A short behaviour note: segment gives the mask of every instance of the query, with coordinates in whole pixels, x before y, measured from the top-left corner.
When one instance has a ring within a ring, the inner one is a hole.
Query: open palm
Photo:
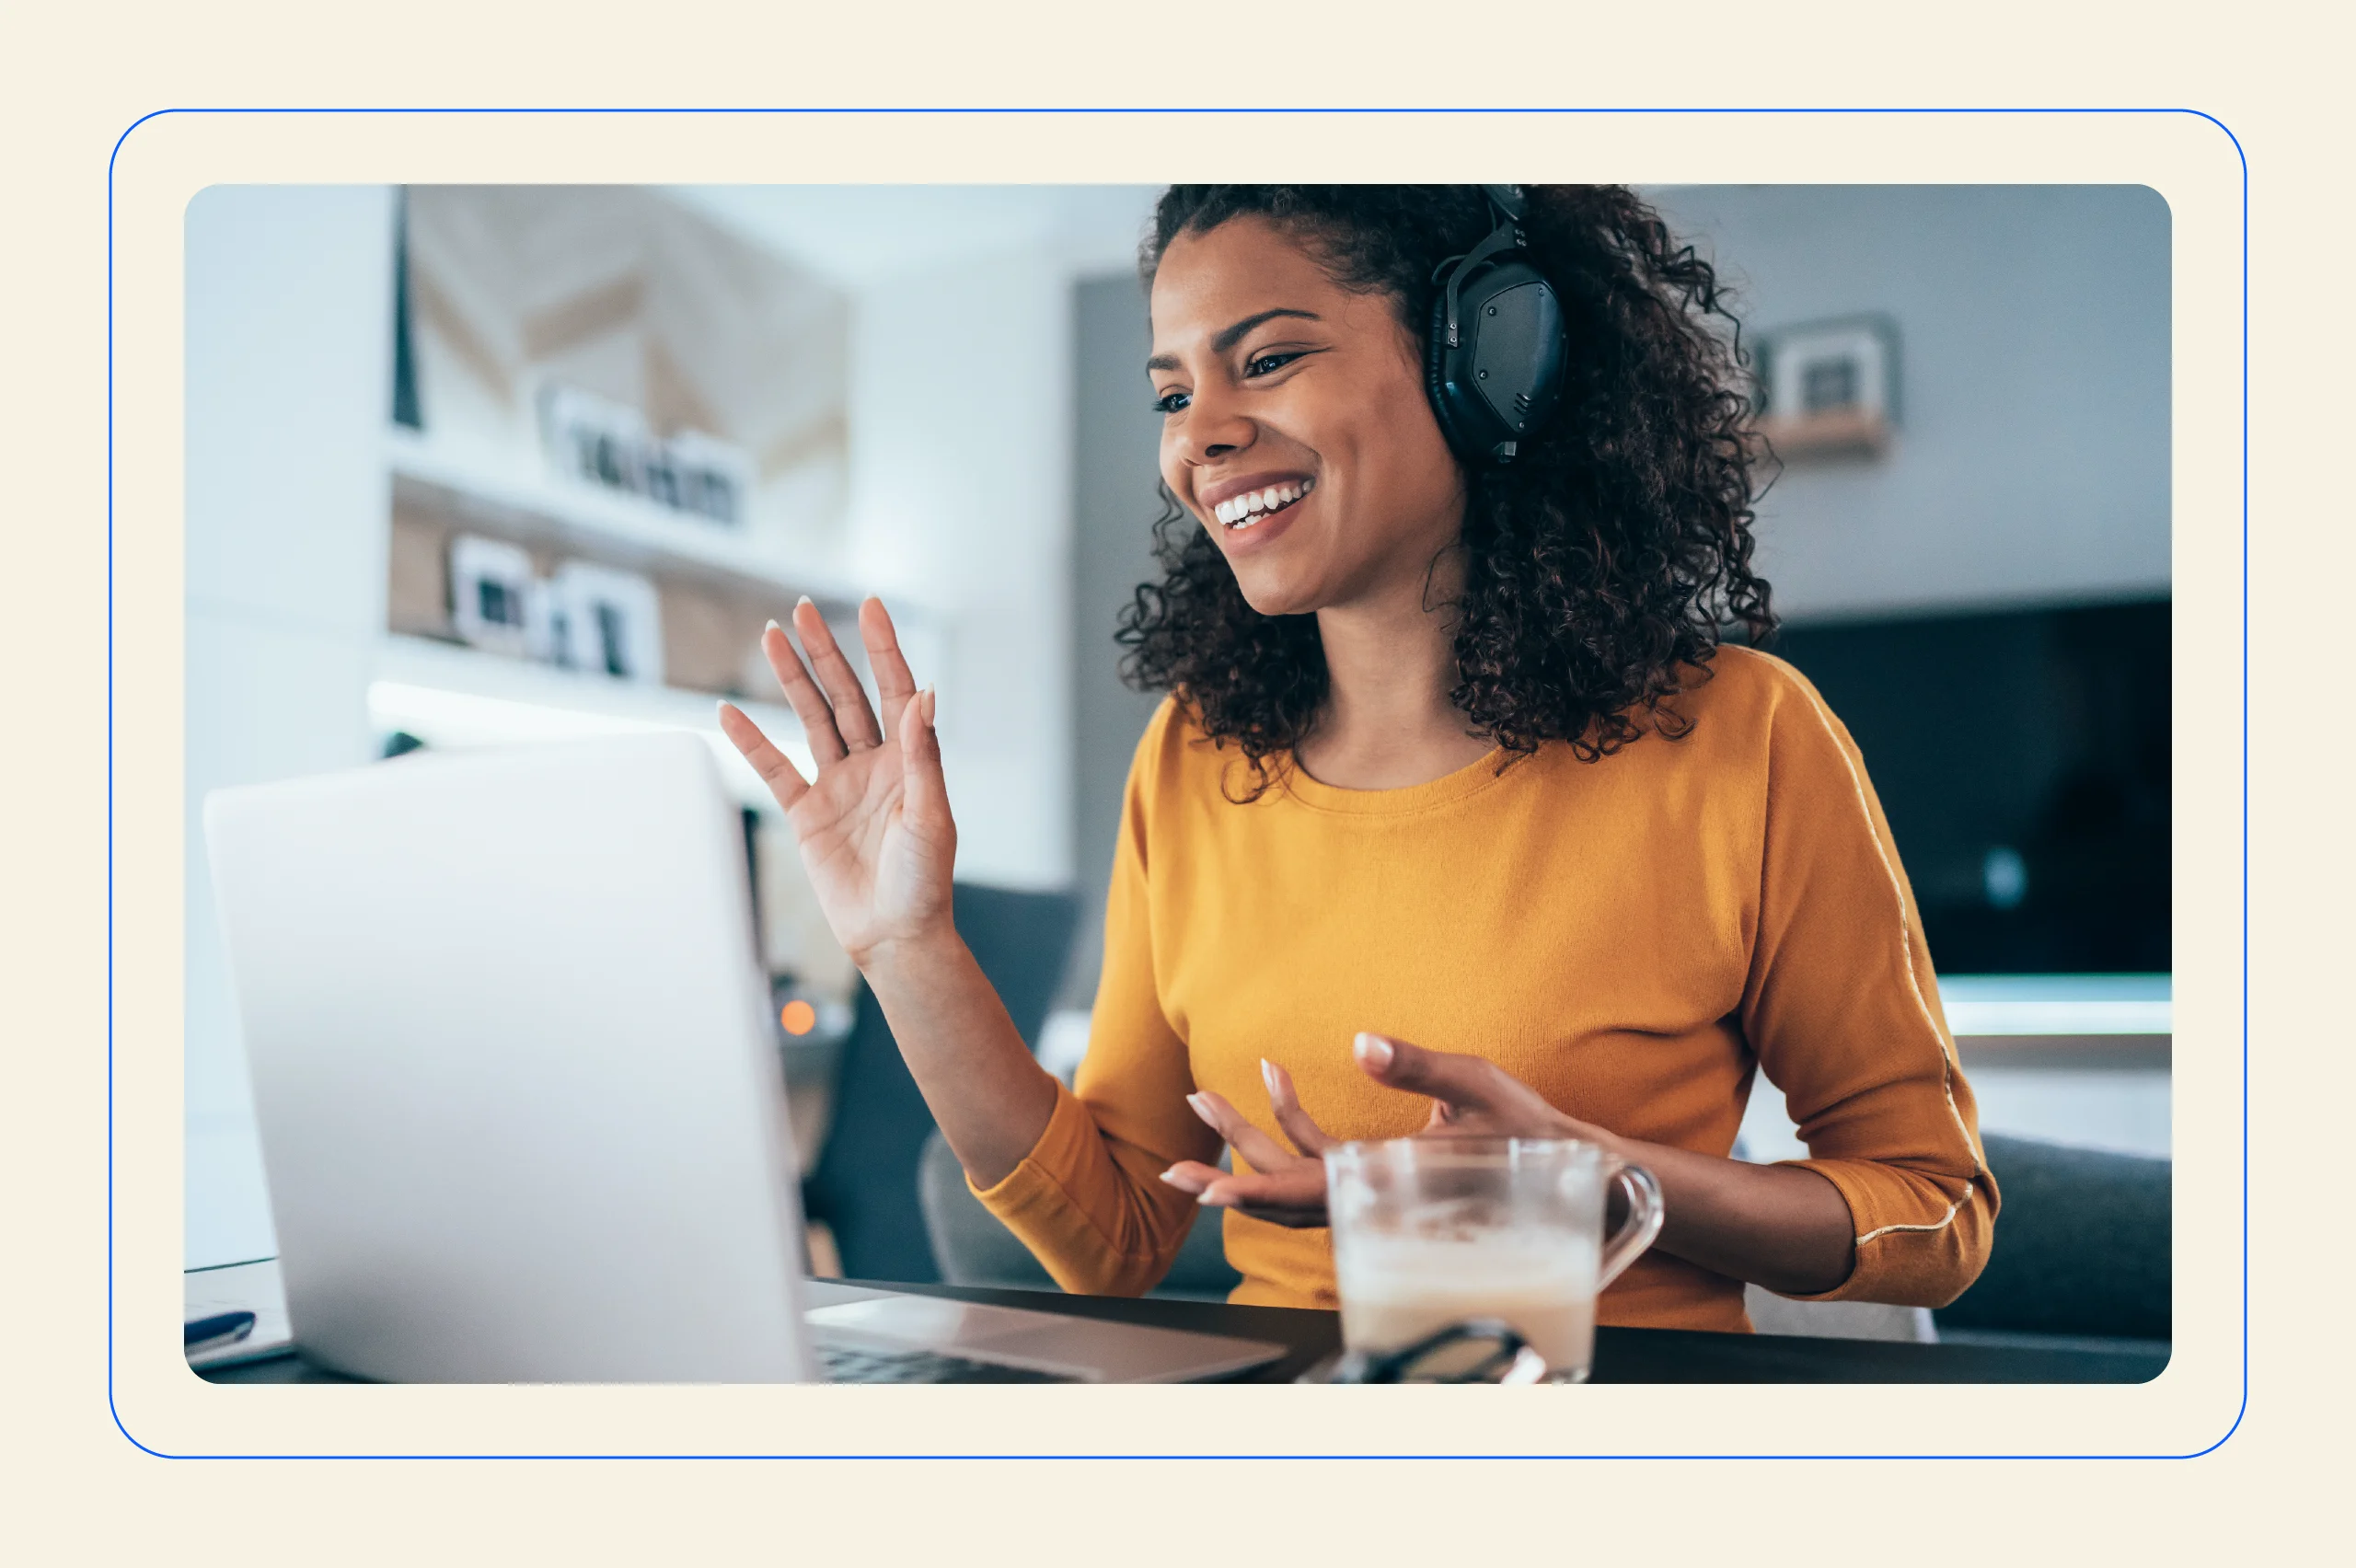
[[[816,607],[805,597],[791,617],[808,663],[774,622],[763,634],[762,649],[809,741],[818,776],[809,781],[746,715],[727,702],[720,705],[721,728],[768,785],[794,831],[802,859],[823,913],[839,943],[862,968],[879,947],[925,937],[949,926],[955,836],[932,720],[932,694],[918,691],[882,603],[872,598],[860,606],[860,627],[888,729],[879,718]]]

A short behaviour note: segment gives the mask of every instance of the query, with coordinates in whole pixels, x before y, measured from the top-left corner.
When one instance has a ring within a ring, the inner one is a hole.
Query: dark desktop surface
[[[2158,1376],[2169,1359],[2165,1347],[1933,1344],[1603,1327],[1598,1330],[1591,1381],[1603,1383],[2142,1383]],[[1287,1355],[1236,1380],[1291,1383],[1334,1355],[1340,1347],[1339,1315],[1329,1311],[1190,1301],[1080,1296],[1005,1289],[847,1280],[849,1284],[1090,1318],[1254,1339],[1285,1345]],[[208,1382],[225,1384],[351,1381],[294,1355],[200,1372]]]

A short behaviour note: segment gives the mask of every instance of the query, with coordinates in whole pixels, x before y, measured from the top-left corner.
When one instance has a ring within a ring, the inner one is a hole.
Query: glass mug
[[[1651,1173],[1583,1140],[1444,1136],[1351,1143],[1330,1147],[1323,1158],[1345,1345],[1355,1355],[1400,1350],[1466,1319],[1501,1319],[1545,1357],[1548,1382],[1584,1382],[1591,1361],[1596,1297],[1657,1238],[1664,1217],[1659,1190]],[[1608,1190],[1616,1182],[1626,1193],[1628,1215],[1611,1238],[1603,1236]]]

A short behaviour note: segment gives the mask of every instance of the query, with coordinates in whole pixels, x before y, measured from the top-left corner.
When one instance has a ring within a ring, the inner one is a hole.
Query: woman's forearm
[[[942,1136],[974,1182],[987,1188],[1011,1174],[1039,1141],[1057,1099],[1055,1081],[1034,1059],[998,995],[960,938],[953,931],[920,945],[890,944],[868,953],[860,967]]]
[[[1790,1295],[1813,1295],[1832,1290],[1847,1279],[1854,1264],[1854,1227],[1846,1202],[1831,1182],[1807,1168],[1752,1164],[1660,1145],[1622,1139],[1614,1140],[1624,1158],[1651,1170],[1661,1188],[1666,1219],[1655,1247],[1715,1272]]]

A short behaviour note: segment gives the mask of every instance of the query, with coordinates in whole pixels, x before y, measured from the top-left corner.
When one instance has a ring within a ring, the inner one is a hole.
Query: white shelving
[[[840,629],[864,590],[834,573],[773,557],[738,531],[627,494],[564,481],[524,459],[509,464],[395,428],[386,438],[386,460],[395,501],[511,539],[665,578],[696,581],[733,593],[785,602],[807,594]],[[719,731],[713,698],[703,693],[556,668],[421,636],[387,632],[378,640],[367,705],[376,731],[406,730],[433,746],[452,749],[641,731],[688,731],[710,743],[730,789],[747,804],[774,810],[770,796]],[[808,775],[812,761],[797,719],[780,703],[739,703]],[[937,646],[925,608],[895,602],[905,644],[914,650]]]
[[[865,595],[861,586],[832,572],[765,551],[741,532],[629,494],[561,480],[534,467],[512,467],[479,459],[398,428],[387,437],[387,458],[397,499],[478,524],[509,537],[549,544],[620,566],[700,578],[722,586],[810,596],[826,605],[850,605]]]
[[[714,698],[702,694],[568,671],[421,638],[388,634],[380,643],[367,698],[372,724],[379,731],[406,730],[436,748],[456,749],[630,732],[690,732],[710,743],[730,790],[746,804],[774,810],[768,791],[719,730]],[[748,702],[738,704],[809,777],[813,762],[797,719],[784,706]]]

